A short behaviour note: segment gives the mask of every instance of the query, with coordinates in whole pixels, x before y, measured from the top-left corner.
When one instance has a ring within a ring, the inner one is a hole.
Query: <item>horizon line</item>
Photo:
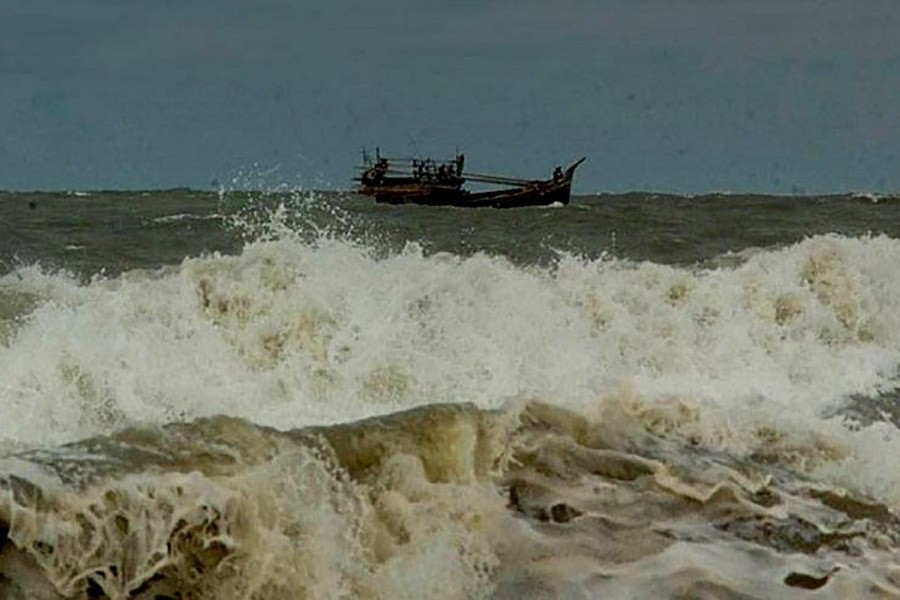
[[[297,187],[247,188],[216,189],[212,188],[184,186],[172,186],[174,187],[144,188],[29,189],[0,189],[0,194],[53,194],[77,196],[81,195],[108,194],[162,193],[169,192],[214,194],[219,196],[235,193],[282,194],[300,193],[339,194],[362,195],[351,189],[321,189]],[[572,197],[626,196],[635,194],[668,196],[686,198],[693,198],[709,196],[744,196],[796,198],[834,197],[853,196],[872,196],[880,198],[900,198],[900,191],[879,191],[849,190],[822,192],[809,192],[802,190],[795,192],[770,192],[746,190],[742,191],[728,190],[715,190],[700,192],[685,192],[644,189],[634,189],[626,191],[599,191],[583,193],[571,192]]]

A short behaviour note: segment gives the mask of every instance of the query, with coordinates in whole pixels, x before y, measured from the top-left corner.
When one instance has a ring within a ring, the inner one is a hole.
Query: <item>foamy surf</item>
[[[658,435],[613,400],[597,423],[565,410],[536,403],[500,411],[483,411],[468,405],[436,405],[360,423],[282,432],[223,417],[148,429],[134,429],[56,449],[26,452],[3,459],[0,556],[0,588],[10,597],[69,597],[152,598],[186,595],[221,598],[369,597],[373,598],[570,597],[802,597],[809,590],[822,589],[826,597],[881,597],[898,593],[894,556],[900,537],[900,519],[885,505],[826,487],[763,461],[740,461]]]
[[[151,222],[162,224],[193,220],[222,220],[225,216],[217,213],[205,215],[197,215],[189,213],[178,213],[180,214],[168,215],[154,218]]]
[[[209,254],[172,266],[86,281],[31,265],[0,277],[0,392],[6,499],[0,504],[3,586],[27,595],[138,597],[193,594],[203,597],[423,597],[579,597],[789,596],[862,597],[899,593],[895,567],[900,476],[892,466],[900,446],[893,421],[852,422],[854,404],[883,397],[896,387],[900,351],[900,242],[887,237],[818,236],[783,248],[754,251],[709,269],[561,255],[553,267],[519,266],[499,256],[427,253],[417,244],[387,255],[360,244],[325,238],[305,243],[287,230],[231,256]]]

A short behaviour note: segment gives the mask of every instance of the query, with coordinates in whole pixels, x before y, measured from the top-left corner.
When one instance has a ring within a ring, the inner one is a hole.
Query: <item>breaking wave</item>
[[[895,510],[900,502],[899,441],[891,418],[860,419],[861,407],[896,393],[900,349],[900,242],[887,237],[817,236],[784,248],[757,250],[720,266],[690,268],[562,255],[553,267],[519,266],[494,255],[427,254],[415,243],[388,256],[347,240],[282,235],[248,243],[238,256],[206,255],[173,266],[87,281],[27,266],[0,277],[0,450],[4,463],[0,509],[0,589],[68,596],[101,592],[112,598],[195,592],[203,597],[384,597],[502,597],[642,593],[678,595],[729,592],[783,597],[788,589],[828,586],[836,596],[899,592],[900,576],[891,565],[900,535]]]

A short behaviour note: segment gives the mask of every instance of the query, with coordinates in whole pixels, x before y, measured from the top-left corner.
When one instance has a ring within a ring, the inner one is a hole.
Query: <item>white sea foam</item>
[[[518,268],[504,259],[479,254],[466,259],[446,254],[427,256],[413,244],[397,255],[376,259],[365,247],[329,239],[310,246],[288,237],[248,244],[240,255],[192,258],[175,267],[83,283],[28,267],[3,277],[0,284],[41,296],[43,302],[0,347],[0,439],[23,444],[71,441],[136,422],[161,423],[215,414],[232,415],[284,429],[314,424],[342,422],[428,403],[468,401],[489,409],[515,398],[536,398],[585,412],[597,411],[598,399],[617,398],[637,411],[658,411],[660,428],[739,454],[758,447],[759,431],[769,431],[787,450],[819,439],[834,451],[834,459],[809,462],[809,471],[894,501],[900,500],[900,475],[885,466],[900,450],[895,428],[887,423],[854,432],[827,417],[851,394],[875,394],[896,384],[900,349],[900,242],[887,238],[815,237],[784,249],[759,251],[738,266],[704,270],[563,257],[554,269]]]
[[[896,193],[883,193],[861,192],[854,192],[850,196],[855,199],[868,201],[874,204],[887,200],[895,200],[900,198],[900,194]]]
[[[201,215],[198,215],[190,213],[178,213],[180,214],[168,215],[151,219],[155,223],[163,224],[182,221],[185,220],[219,220],[225,217],[221,214],[217,213]]]

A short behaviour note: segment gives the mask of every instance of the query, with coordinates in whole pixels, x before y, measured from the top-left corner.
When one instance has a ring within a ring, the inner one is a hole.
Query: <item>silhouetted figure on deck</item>
[[[464,155],[461,153],[456,156],[456,170],[457,174],[461,176],[463,172],[464,165],[465,159]]]
[[[562,181],[562,180],[564,176],[563,172],[560,166],[558,166],[554,169],[553,174],[553,181],[556,182]]]

